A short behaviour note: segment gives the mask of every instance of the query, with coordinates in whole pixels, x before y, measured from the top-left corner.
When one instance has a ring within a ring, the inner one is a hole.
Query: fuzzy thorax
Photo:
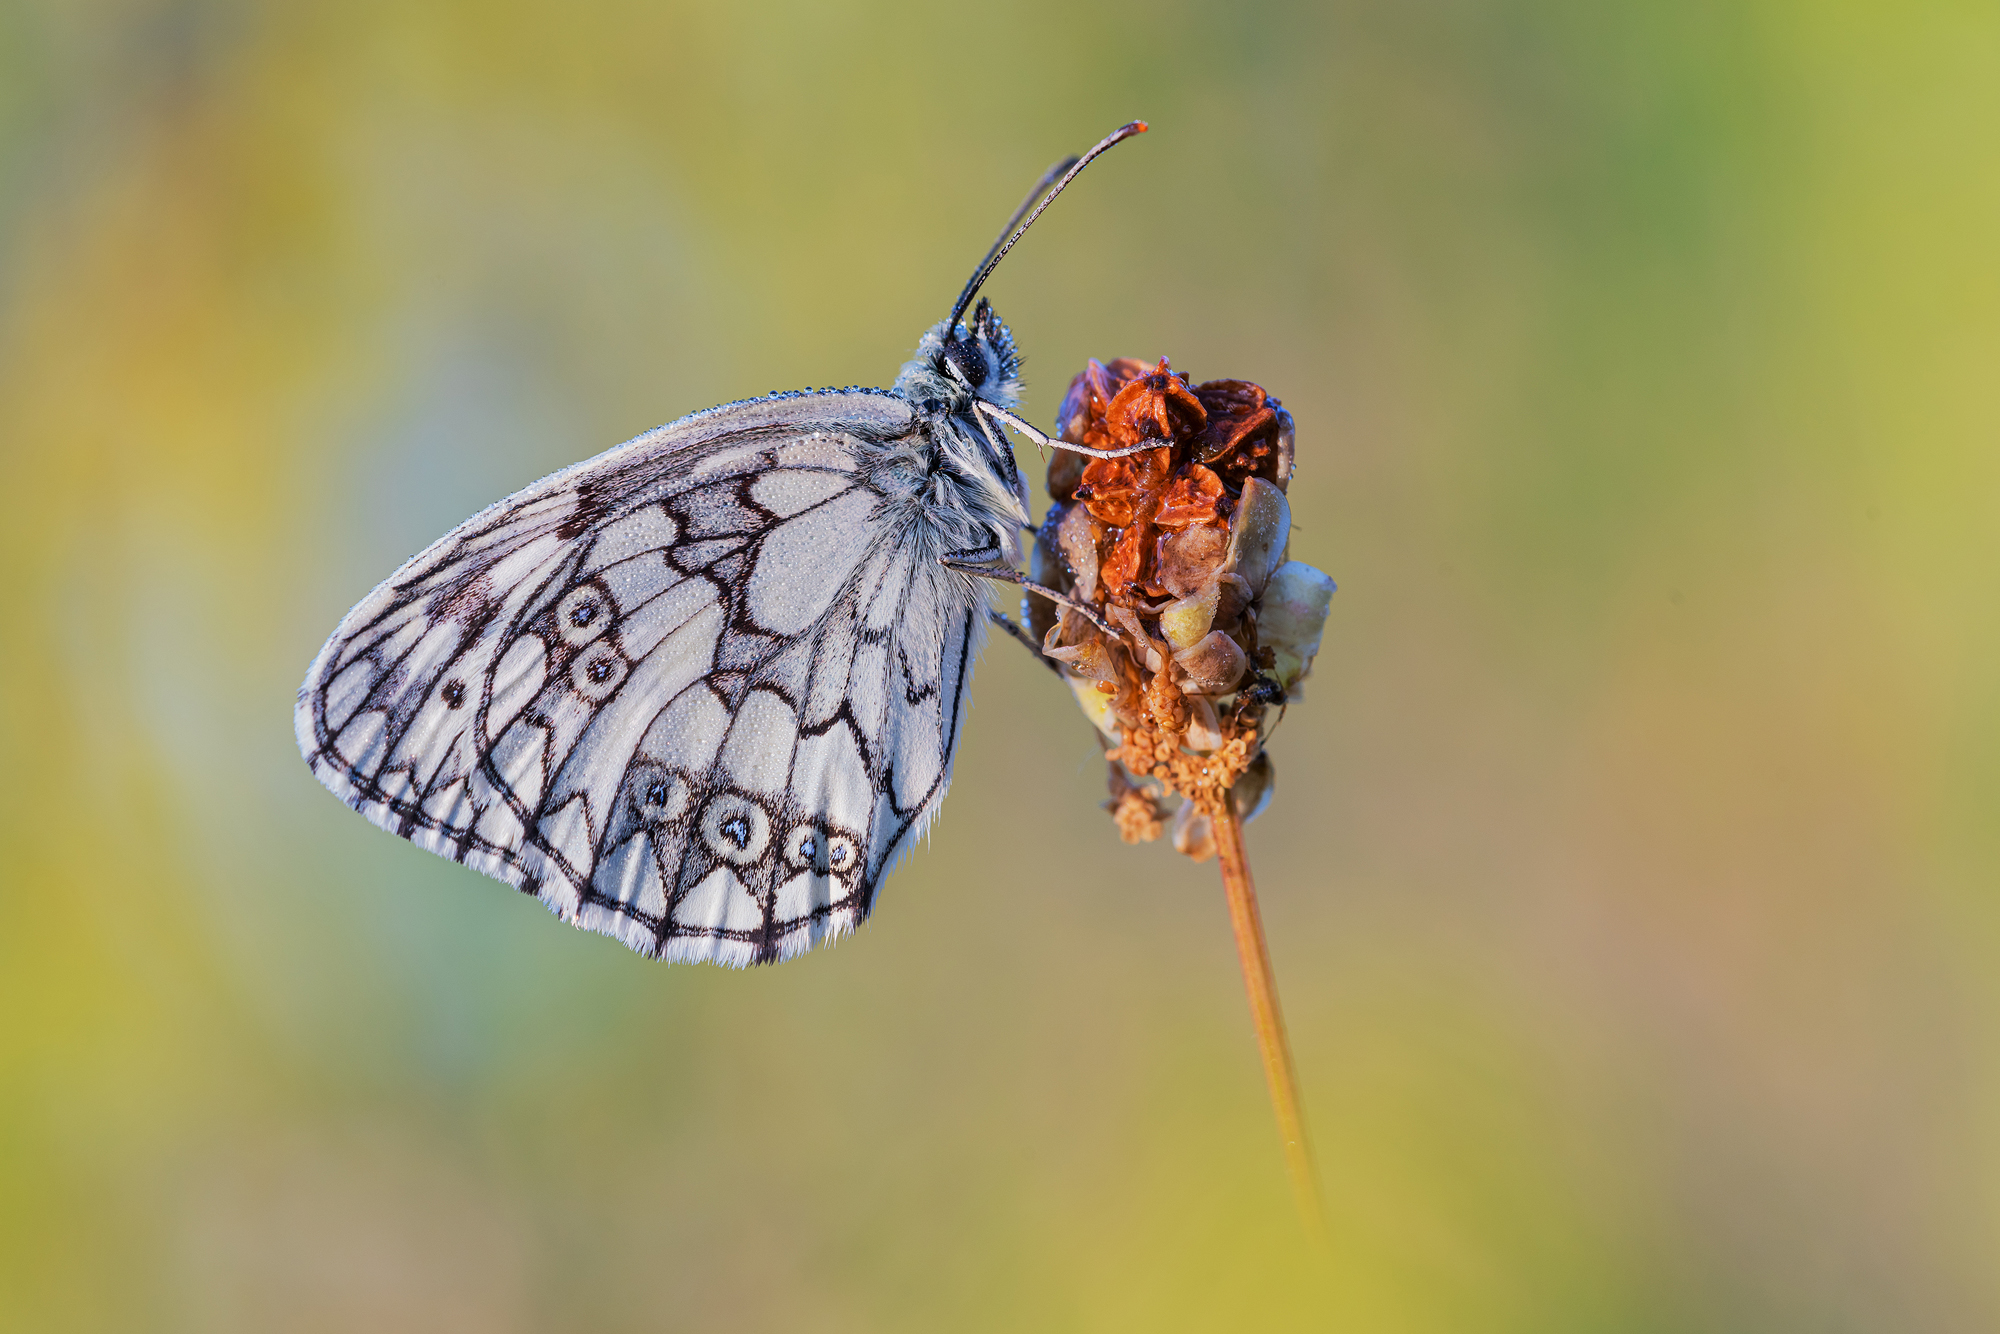
[[[924,421],[933,455],[924,480],[933,511],[949,511],[987,531],[1011,561],[1019,557],[1019,526],[1030,522],[1026,489],[1007,441],[976,409],[981,400],[1012,412],[1019,400],[1019,359],[1011,333],[986,301],[981,301],[968,325],[940,323],[925,332],[913,357],[903,367],[892,391],[909,401]]]

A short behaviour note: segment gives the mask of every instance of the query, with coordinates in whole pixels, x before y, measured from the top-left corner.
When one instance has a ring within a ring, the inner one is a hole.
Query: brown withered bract
[[[1109,808],[1125,841],[1151,840],[1164,830],[1166,797],[1181,799],[1173,819],[1175,847],[1199,859],[1214,852],[1208,819],[1228,793],[1247,819],[1271,792],[1271,768],[1261,744],[1275,710],[1304,676],[1317,649],[1332,581],[1306,565],[1284,562],[1294,431],[1291,416],[1257,384],[1233,379],[1193,384],[1162,359],[1154,364],[1124,357],[1106,364],[1093,360],[1072,383],[1057,416],[1062,439],[1103,450],[1158,444],[1119,458],[1089,458],[1059,450],[1049,466],[1050,508],[1031,554],[1033,578],[1097,609],[1110,634],[1077,612],[1030,594],[1024,612],[1046,655],[1058,663],[1105,742],[1111,764]]]

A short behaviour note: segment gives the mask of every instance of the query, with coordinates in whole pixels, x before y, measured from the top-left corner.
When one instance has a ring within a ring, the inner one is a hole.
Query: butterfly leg
[[[1051,448],[1080,453],[1095,458],[1117,458],[1140,453],[1159,447],[1158,441],[1116,449],[1098,449],[1047,436],[1018,416],[984,400],[978,400],[975,405],[979,411],[1028,438],[1040,448]]]
[[[988,608],[989,620],[1030,651],[1038,661],[1057,674],[1061,674],[1061,667],[1053,660],[1043,656],[1040,645],[1029,632],[997,609]]]
[[[996,547],[990,546],[985,548],[949,553],[939,557],[940,563],[951,569],[1016,585],[1046,598],[1056,604],[1076,611],[1107,635],[1118,634],[1093,609],[1055,590],[1029,580],[1002,560],[1003,553]]]

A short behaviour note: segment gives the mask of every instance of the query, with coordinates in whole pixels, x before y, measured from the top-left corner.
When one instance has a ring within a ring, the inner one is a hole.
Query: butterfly
[[[298,745],[317,779],[375,825],[535,896],[560,917],[653,957],[740,966],[789,958],[850,931],[870,914],[883,877],[928,827],[949,786],[973,668],[990,618],[1020,632],[986,604],[983,578],[1023,585],[1096,620],[1094,613],[1016,572],[1029,505],[1003,426],[1046,446],[1117,455],[1050,439],[1016,416],[1020,361],[1012,335],[986,299],[961,321],[988,275],[1045,208],[1092,159],[1147,127],[1135,121],[1043,175],[976,269],[947,319],[927,330],[891,388],[789,391],[694,413],[546,478],[478,513],[408,561],[346,615],[308,669],[294,710]]]

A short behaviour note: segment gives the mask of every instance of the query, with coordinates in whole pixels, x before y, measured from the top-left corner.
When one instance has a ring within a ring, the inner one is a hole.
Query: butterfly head
[[[1010,331],[988,302],[981,299],[969,323],[940,324],[925,332],[914,357],[905,365],[896,383],[896,391],[915,403],[930,403],[951,416],[968,416],[976,412],[976,401],[981,399],[1012,411],[1019,398],[1019,355]]]
[[[904,366],[893,389],[929,422],[927,435],[953,473],[966,480],[969,489],[962,494],[972,502],[979,522],[1006,534],[1005,547],[1019,526],[1028,521],[1026,490],[1005,435],[988,422],[977,406],[982,401],[1011,411],[1019,400],[1019,357],[1011,334],[987,301],[980,302],[969,323],[941,322],[925,332],[914,355]]]

